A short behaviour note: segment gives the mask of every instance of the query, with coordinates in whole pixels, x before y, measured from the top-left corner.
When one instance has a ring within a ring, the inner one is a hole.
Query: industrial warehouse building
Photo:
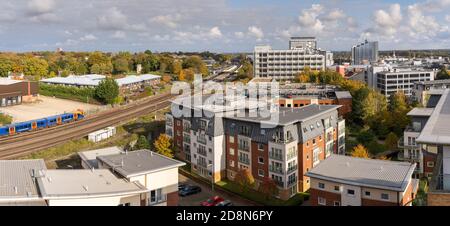
[[[19,80],[15,80],[7,78],[0,78],[0,107],[2,107],[21,104],[23,102],[29,102],[33,101],[37,98],[38,94],[38,89],[39,91],[38,84],[34,82]]]
[[[58,85],[79,87],[80,88],[94,88],[98,86],[100,82],[107,77],[103,75],[93,74],[89,74],[87,75],[81,75],[79,76],[71,75],[67,77],[56,77],[43,79],[39,82],[46,84]],[[150,74],[145,74],[141,75],[133,75],[127,76],[123,78],[115,79],[119,86],[122,93],[124,92],[141,90],[142,88],[158,84],[160,81],[161,76]]]

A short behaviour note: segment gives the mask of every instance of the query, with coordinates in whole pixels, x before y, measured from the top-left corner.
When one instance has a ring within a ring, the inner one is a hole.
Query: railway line
[[[70,140],[83,137],[92,132],[121,122],[141,116],[141,115],[151,113],[164,108],[170,106],[170,101],[174,96],[170,94],[163,94],[144,101],[140,101],[120,108],[114,109],[89,116],[82,120],[73,122],[66,124],[37,131],[20,134],[15,136],[0,138],[0,159],[9,159],[19,157],[37,151],[52,147],[56,145],[61,144]]]

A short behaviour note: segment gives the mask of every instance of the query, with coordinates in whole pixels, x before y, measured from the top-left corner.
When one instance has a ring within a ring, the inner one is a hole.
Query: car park
[[[201,192],[201,188],[198,186],[187,186],[185,187],[181,190],[179,191],[179,195],[183,197],[199,193]]]
[[[201,202],[201,206],[215,206],[219,203],[225,201],[222,197],[218,196],[215,196],[203,202]]]
[[[217,206],[233,206],[233,203],[229,200],[225,200],[221,202],[216,205]]]

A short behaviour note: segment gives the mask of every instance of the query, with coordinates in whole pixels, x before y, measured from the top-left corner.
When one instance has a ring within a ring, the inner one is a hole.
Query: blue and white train
[[[12,124],[3,126],[0,127],[0,136],[7,136],[25,132],[37,130],[41,129],[55,126],[60,125],[74,121],[82,120],[85,116],[85,114],[82,110],[78,110],[72,113],[66,113],[59,115],[57,115],[30,121],[17,123]]]

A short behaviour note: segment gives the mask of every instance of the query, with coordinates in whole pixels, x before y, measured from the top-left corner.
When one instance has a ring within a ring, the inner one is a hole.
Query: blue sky
[[[107,51],[138,51],[149,49],[156,51],[197,51],[232,52],[251,51],[256,44],[268,44],[276,48],[287,48],[289,36],[317,36],[320,48],[330,50],[348,50],[355,44],[366,39],[380,41],[380,49],[407,49],[450,48],[450,0],[423,0],[419,1],[405,0],[383,0],[373,1],[351,0],[191,0],[80,0],[76,1],[58,0],[0,0],[0,51],[23,51],[54,50],[59,47],[65,50],[82,51],[102,50]]]

